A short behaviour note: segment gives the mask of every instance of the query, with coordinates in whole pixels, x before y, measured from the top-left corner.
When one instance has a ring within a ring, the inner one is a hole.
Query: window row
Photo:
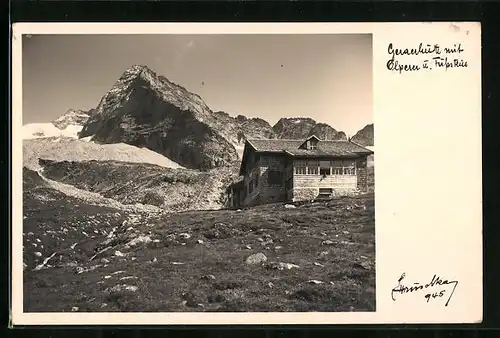
[[[310,160],[298,160],[294,161],[294,166],[299,167],[310,167],[308,166],[314,167],[312,166],[321,167],[355,167],[355,160],[351,160],[347,159],[348,160],[334,160],[330,161]]]
[[[295,174],[302,175],[319,175],[323,176],[334,175],[355,175],[356,171],[355,160],[335,160],[333,161],[297,161],[294,163],[295,167]]]
[[[332,175],[355,175],[356,173],[355,168],[333,168],[327,167],[329,168],[307,167],[295,167],[295,174],[300,175],[319,175],[323,176]]]

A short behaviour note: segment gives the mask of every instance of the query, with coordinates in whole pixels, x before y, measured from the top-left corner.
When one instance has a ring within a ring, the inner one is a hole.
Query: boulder
[[[267,261],[267,257],[262,253],[259,252],[259,253],[254,254],[249,256],[246,260],[246,264],[251,265],[255,265],[263,263]]]

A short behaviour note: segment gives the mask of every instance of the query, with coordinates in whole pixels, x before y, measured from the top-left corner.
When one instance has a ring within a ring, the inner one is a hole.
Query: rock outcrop
[[[368,124],[363,128],[356,133],[351,139],[352,141],[357,143],[363,146],[374,146],[374,125],[372,124]]]
[[[324,123],[317,123],[310,132],[308,136],[315,135],[321,139],[326,140],[347,140],[347,138],[346,134],[342,131],[338,131],[329,125]]]
[[[281,118],[273,127],[273,129],[278,138],[285,139],[303,139],[314,134],[320,139],[329,140],[345,140],[346,136],[344,132],[339,132],[332,127],[324,123],[318,123],[311,118],[298,117],[296,118]]]
[[[240,115],[233,117],[227,113],[222,111],[218,111],[213,113],[218,122],[217,129],[225,129],[225,133],[232,144],[237,147],[238,146],[243,145],[246,139],[260,139],[277,138],[270,124],[266,121],[260,118],[247,118],[246,116]]]
[[[62,130],[66,129],[69,125],[78,126],[83,126],[88,120],[90,116],[93,112],[93,109],[88,111],[69,109],[66,113],[55,120],[51,123],[56,127]]]

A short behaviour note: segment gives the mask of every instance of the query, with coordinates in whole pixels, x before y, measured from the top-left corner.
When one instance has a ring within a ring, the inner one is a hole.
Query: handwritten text
[[[413,48],[397,48],[390,42],[387,51],[390,57],[386,64],[387,69],[400,74],[408,72],[417,72],[422,70],[427,71],[434,69],[442,69],[447,70],[453,68],[464,68],[468,67],[468,62],[461,57],[464,49],[461,43],[454,44],[453,46],[447,46],[443,47],[438,44],[425,44],[421,43],[417,46]]]
[[[447,299],[445,303],[447,307],[458,285],[458,281],[452,280],[444,279],[436,275],[431,278],[429,282],[423,284],[415,281],[412,285],[404,285],[402,282],[405,277],[405,273],[404,272],[398,280],[398,285],[391,290],[391,297],[395,302],[397,295],[403,295],[413,293],[423,293],[423,297],[428,304],[432,300],[437,298],[441,298],[447,296]]]

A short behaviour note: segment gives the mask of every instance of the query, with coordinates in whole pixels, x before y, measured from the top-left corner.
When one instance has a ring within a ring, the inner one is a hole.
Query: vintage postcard
[[[77,324],[340,324],[411,323],[479,323],[482,317],[481,49],[481,25],[473,22],[437,23],[195,23],[134,24],[20,23],[13,26],[12,85],[12,325]]]

